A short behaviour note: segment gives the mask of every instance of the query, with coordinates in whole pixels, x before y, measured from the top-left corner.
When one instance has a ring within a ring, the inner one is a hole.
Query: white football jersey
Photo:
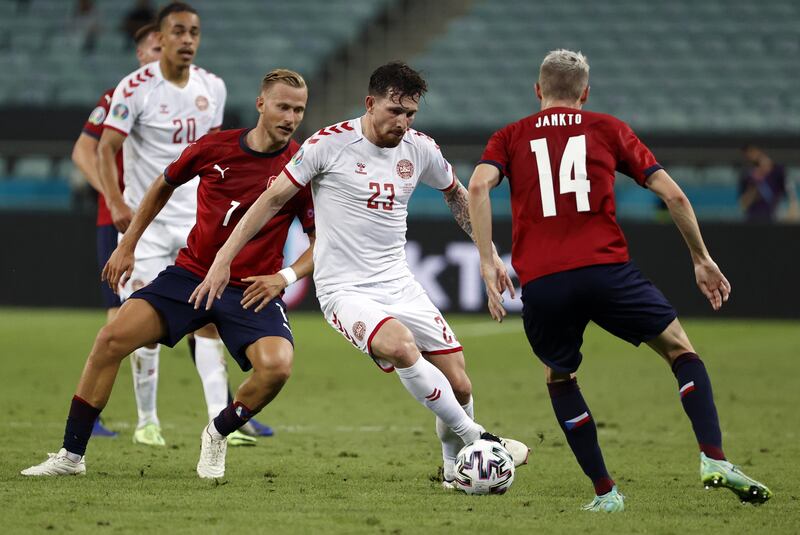
[[[349,287],[393,280],[411,275],[405,256],[407,203],[419,181],[444,191],[454,188],[457,180],[451,166],[444,157],[433,139],[420,132],[409,129],[399,145],[393,148],[379,148],[362,135],[361,118],[356,118],[321,130],[308,139],[285,168],[287,174],[299,187],[311,182],[315,211],[316,239],[314,250],[314,280],[318,296]]]
[[[140,68],[122,79],[115,90],[104,127],[114,129],[127,136],[123,149],[124,180],[125,184],[124,199],[131,208],[136,209],[152,183],[183,150],[211,130],[221,126],[226,96],[226,88],[222,79],[196,66],[191,66],[188,83],[181,88],[164,79],[157,61]],[[170,200],[155,219],[167,223],[185,224],[195,220],[197,207],[196,190],[200,179],[196,178],[174,192]]]

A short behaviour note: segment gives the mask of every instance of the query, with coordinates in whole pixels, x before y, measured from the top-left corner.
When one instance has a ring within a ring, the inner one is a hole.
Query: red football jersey
[[[108,114],[112,97],[115,89],[111,88],[102,95],[83,127],[82,132],[94,138],[99,140],[102,134],[104,121]],[[97,215],[96,226],[111,225],[113,222],[111,216],[106,204],[103,194],[98,192],[97,197]],[[117,153],[116,160],[120,190],[124,190],[123,171],[123,151],[121,150]]]
[[[178,186],[199,175],[200,179],[197,195],[197,220],[187,239],[187,246],[180,251],[175,264],[204,278],[218,251],[223,245],[243,215],[279,174],[300,147],[293,139],[285,148],[273,153],[258,153],[246,145],[245,137],[250,129],[236,129],[207,135],[185,149],[178,159],[169,165],[163,174],[168,183]],[[249,284],[240,282],[243,277],[274,274],[283,267],[283,249],[291,223],[297,216],[307,234],[314,229],[314,210],[309,187],[304,187],[247,243],[232,263],[230,285],[245,287]]]
[[[624,262],[629,260],[627,243],[616,221],[614,189],[615,171],[627,174],[643,187],[648,176],[661,168],[650,151],[638,138],[627,124],[609,115],[561,107],[550,108],[511,124],[495,133],[487,145],[480,162],[494,165],[509,179],[512,210],[512,264],[522,284],[545,275],[590,265]]]

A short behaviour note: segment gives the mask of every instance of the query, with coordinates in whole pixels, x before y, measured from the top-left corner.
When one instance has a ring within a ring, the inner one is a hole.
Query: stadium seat
[[[51,160],[48,156],[34,155],[22,157],[16,160],[11,174],[16,177],[25,179],[38,180],[47,180],[53,177],[53,165]]]

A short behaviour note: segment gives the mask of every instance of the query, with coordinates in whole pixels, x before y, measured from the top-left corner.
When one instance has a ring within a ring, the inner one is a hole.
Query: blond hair
[[[283,83],[292,87],[299,88],[306,87],[306,83],[303,77],[298,73],[291,70],[279,68],[280,69],[275,69],[267,73],[262,80],[261,85],[261,91],[262,93],[269,89],[273,85],[277,83]]]
[[[549,99],[560,100],[577,101],[588,84],[589,74],[589,66],[587,58],[580,52],[576,52],[564,49],[558,49],[550,52],[546,55],[541,65],[539,73],[539,83],[543,97]]]

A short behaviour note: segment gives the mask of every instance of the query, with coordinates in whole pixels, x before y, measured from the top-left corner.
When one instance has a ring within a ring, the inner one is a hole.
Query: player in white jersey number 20
[[[161,10],[157,18],[162,49],[159,61],[147,64],[123,78],[115,90],[99,145],[99,169],[114,225],[124,233],[150,185],[184,149],[210,131],[218,130],[222,123],[226,94],[224,82],[214,75],[192,64],[200,39],[200,18],[189,4],[171,3]],[[123,300],[148,283],[175,260],[195,222],[197,207],[197,179],[175,192],[137,244],[133,270],[124,277],[118,290]],[[131,359],[139,421],[133,439],[135,443],[161,446],[165,444],[156,410],[156,397],[158,378],[159,345],[136,349]],[[227,375],[222,343],[212,324],[198,329],[194,337],[194,358],[203,386],[209,418],[214,418],[228,403]],[[125,189],[123,198],[118,187],[114,158],[120,147],[123,151]],[[254,444],[255,440],[237,433],[231,440]]]
[[[529,449],[518,441],[496,438],[473,420],[473,405],[470,381],[466,373],[462,348],[451,329],[408,268],[404,252],[408,200],[419,181],[441,190],[459,225],[472,236],[468,213],[468,195],[432,138],[410,128],[427,85],[418,73],[403,63],[395,62],[381,66],[371,75],[364,116],[326,127],[308,139],[274,183],[247,212],[217,255],[210,272],[191,297],[196,306],[210,306],[228,282],[230,263],[249,239],[305,184],[311,183],[314,198],[317,236],[314,252],[314,280],[322,310],[329,323],[360,350],[368,354],[386,372],[396,371],[406,390],[436,415],[436,431],[442,443],[444,487],[451,488],[455,477],[454,462],[459,449],[481,437],[503,442],[518,465],[526,463]],[[503,262],[495,255],[498,277],[510,291],[514,291]]]

